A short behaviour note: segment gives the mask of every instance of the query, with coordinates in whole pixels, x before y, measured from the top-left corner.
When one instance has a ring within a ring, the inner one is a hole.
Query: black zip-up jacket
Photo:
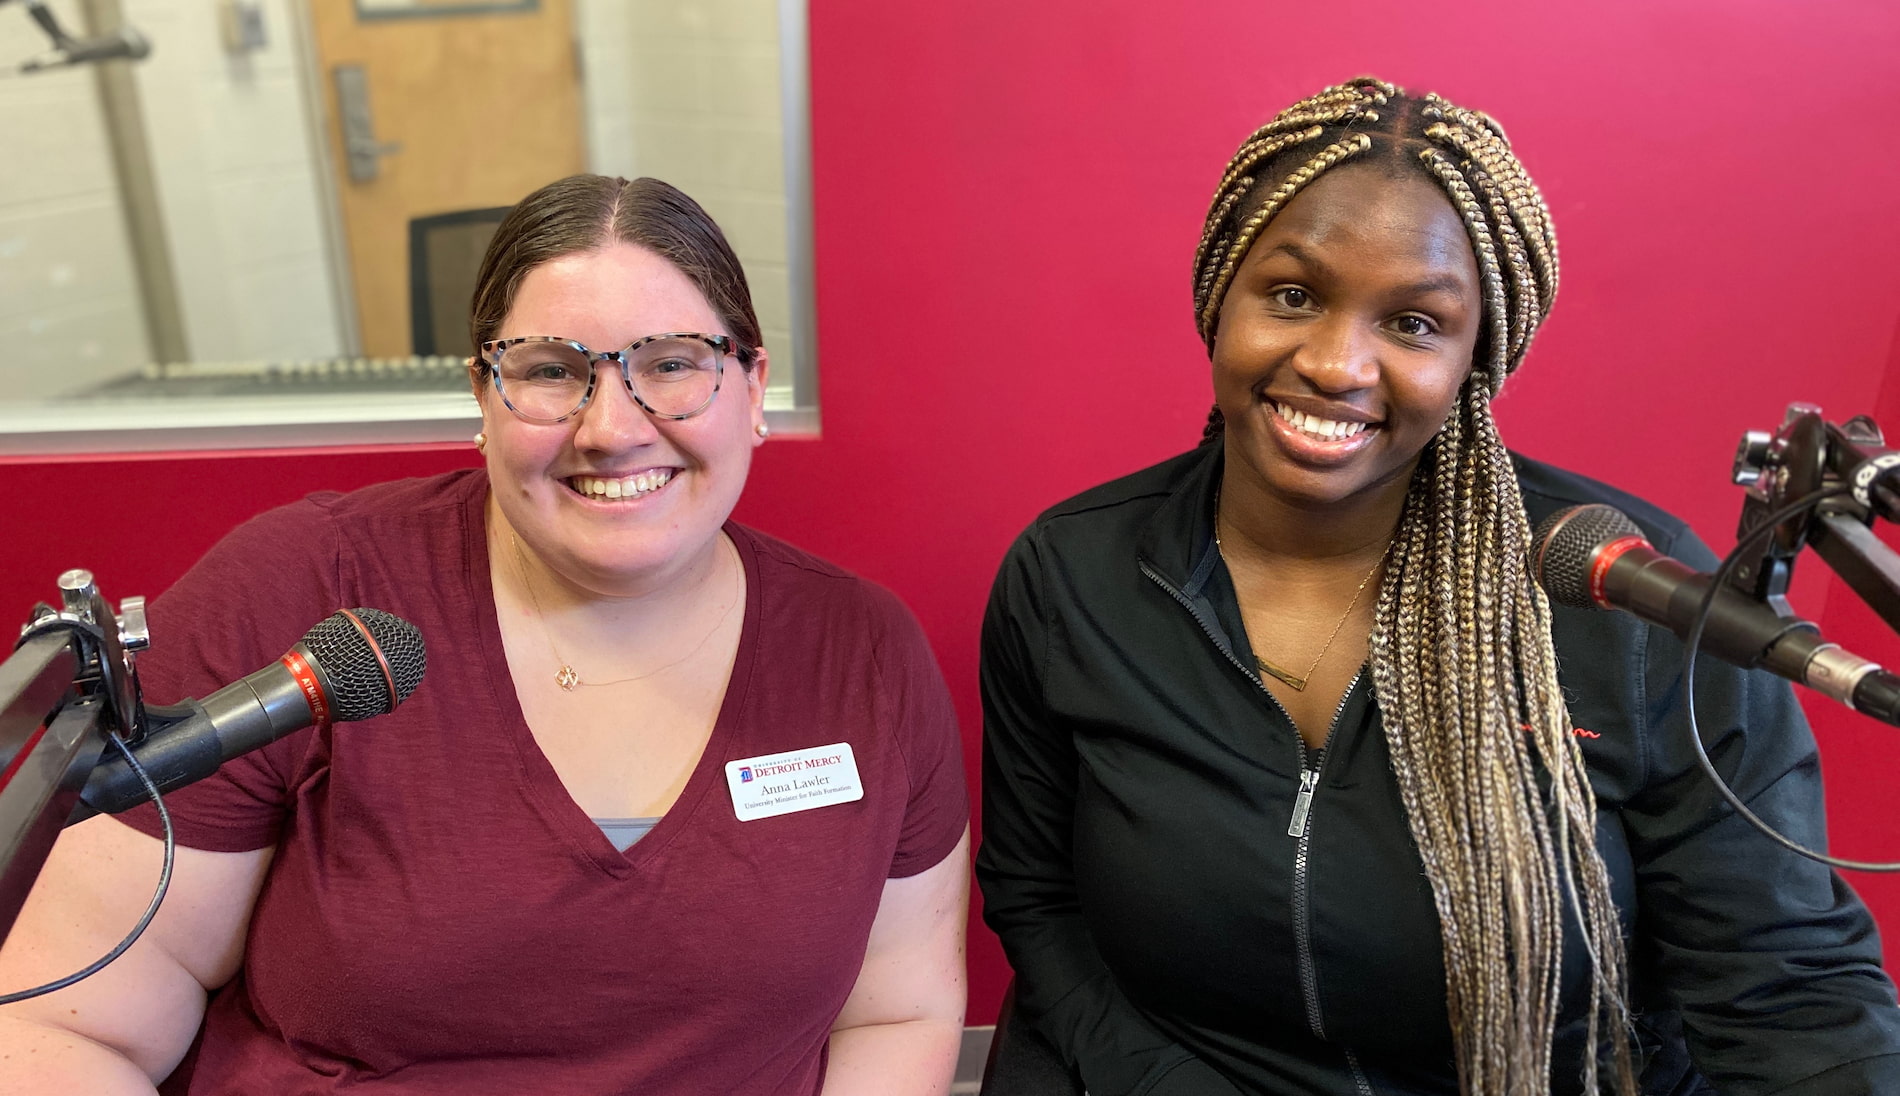
[[[1457,1090],[1437,916],[1392,774],[1377,704],[1364,671],[1342,701],[1324,751],[1304,751],[1292,724],[1255,675],[1236,597],[1211,538],[1221,447],[1212,444],[1083,494],[1042,514],[1006,554],[984,621],[981,672],[985,718],[983,845],[976,861],[986,912],[1017,973],[1018,1007],[1061,1052],[1093,1094],[1452,1094]],[[1900,1020],[1870,914],[1833,872],[1775,847],[1727,809],[1690,757],[1681,707],[1681,644],[1631,616],[1556,608],[1553,628],[1561,679],[1599,803],[1598,843],[1627,926],[1643,1087],[1648,1094],[1900,1094]],[[1768,676],[1700,660],[1696,712],[1717,767],[1754,810],[1797,841],[1825,843],[1818,751],[1788,686]],[[1707,570],[1715,560],[1684,524],[1642,501],[1577,475],[1520,458],[1517,466],[1531,522],[1572,503],[1610,502],[1634,518],[1658,549]],[[1580,1088],[1585,964],[1575,938],[1565,960],[1565,1000],[1552,1093]],[[1295,823],[1303,779],[1312,791]]]

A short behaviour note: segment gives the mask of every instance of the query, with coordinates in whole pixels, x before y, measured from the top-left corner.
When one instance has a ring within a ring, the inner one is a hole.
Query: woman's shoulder
[[[1202,445],[1131,473],[1120,476],[1080,492],[1042,511],[1031,525],[1031,530],[1065,523],[1069,519],[1085,519],[1092,515],[1111,522],[1118,516],[1144,518],[1196,476],[1207,474],[1210,467],[1218,467],[1218,449]]]
[[[342,603],[363,604],[363,596],[388,601],[385,591],[360,589],[365,571],[392,574],[387,586],[407,588],[433,564],[458,555],[465,541],[464,522],[444,513],[444,508],[480,507],[487,483],[481,470],[470,469],[430,477],[381,483],[350,492],[318,492],[258,514],[227,533],[153,603],[154,622],[164,618],[173,633],[200,632],[208,636],[231,630],[221,620],[232,603],[245,605],[246,631],[254,628],[264,649],[279,650],[323,615]],[[247,645],[241,655],[249,659],[256,653]]]
[[[468,520],[478,521],[487,489],[487,477],[482,469],[462,469],[440,474],[378,483],[349,491],[319,491],[255,515],[225,535],[209,556],[287,560],[316,553],[334,561],[363,554],[391,555],[403,550],[420,550],[432,556],[441,554],[429,547],[446,538],[460,544]]]
[[[1687,538],[1693,541],[1694,536],[1686,522],[1646,499],[1585,475],[1512,452],[1511,457],[1530,524],[1534,527],[1550,514],[1572,506],[1594,504],[1610,505],[1633,519],[1656,548],[1666,553]]]
[[[189,600],[224,601],[208,595],[217,590],[253,603],[283,606],[286,629],[311,611],[300,599],[334,606],[339,598],[363,596],[356,587],[366,571],[399,573],[410,580],[465,555],[469,521],[478,522],[487,479],[479,469],[468,469],[436,476],[383,483],[348,492],[320,491],[253,516],[223,535],[158,601],[167,605]]]
[[[335,522],[370,521],[391,517],[407,517],[468,506],[472,500],[485,498],[487,487],[486,472],[480,468],[465,468],[423,477],[413,477],[376,483],[349,491],[319,491],[274,512],[290,517],[302,516],[305,520],[324,519]]]
[[[1220,466],[1220,446],[1202,445],[1152,465],[1094,486],[1043,510],[1013,540],[1003,554],[992,591],[992,610],[1012,597],[1031,596],[1028,591],[1046,582],[1048,568],[1058,568],[1072,579],[1116,585],[1127,579],[1130,561],[1147,550],[1179,539],[1179,530],[1203,505]]]
[[[443,510],[460,510],[485,497],[487,482],[484,470],[470,467],[435,475],[382,482],[348,491],[327,490],[312,492],[300,499],[268,509],[243,522],[234,532],[233,536],[292,536],[317,533],[319,529],[382,521],[390,518],[411,519],[439,514]]]
[[[761,570],[783,571],[795,576],[806,576],[807,580],[823,584],[852,584],[866,581],[844,567],[818,556],[774,535],[736,521],[728,521],[726,531],[743,553],[752,558]]]
[[[874,624],[896,624],[907,629],[917,629],[914,615],[899,597],[883,585],[773,535],[734,521],[725,527],[744,557],[748,557],[773,603],[782,606],[798,606],[801,613],[809,613],[814,606],[825,606],[827,618],[840,613],[854,613]]]

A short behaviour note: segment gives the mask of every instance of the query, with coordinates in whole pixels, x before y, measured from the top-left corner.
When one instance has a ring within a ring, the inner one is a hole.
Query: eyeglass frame
[[[597,352],[576,340],[557,336],[523,336],[485,341],[478,347],[481,365],[504,404],[518,418],[533,425],[556,425],[570,420],[586,409],[597,390],[599,363],[612,361],[618,364],[624,386],[632,399],[648,415],[672,421],[679,421],[697,416],[711,407],[723,385],[724,360],[728,355],[737,358],[743,367],[750,366],[755,353],[732,336],[693,332],[664,332],[641,337],[618,351]],[[529,417],[510,400],[499,373],[498,360],[507,349],[527,343],[559,343],[578,351],[587,359],[589,365],[586,391],[573,409],[558,418],[544,419]],[[702,405],[691,411],[677,414],[657,411],[643,399],[634,385],[628,356],[643,346],[656,341],[669,338],[699,340],[717,352],[714,388]]]

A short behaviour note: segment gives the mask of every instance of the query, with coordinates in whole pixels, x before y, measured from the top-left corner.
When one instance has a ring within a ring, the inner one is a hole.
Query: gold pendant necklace
[[[525,556],[517,536],[511,531],[510,535],[519,573],[533,609],[536,620],[556,665],[555,682],[566,693],[585,687],[605,687],[643,680],[686,662],[699,652],[721,628],[740,598],[735,595],[706,634],[693,648],[677,659],[637,675],[603,682],[584,681],[580,674],[558,651],[546,621],[526,565]],[[744,580],[742,567],[738,577],[742,589]]]
[[[1255,652],[1255,660],[1261,670],[1285,683],[1296,691],[1304,691],[1307,683],[1323,660],[1346,621],[1351,615],[1365,587],[1383,559],[1383,554],[1380,559],[1362,580],[1347,608],[1304,675],[1296,676],[1288,670],[1273,663]]]
[[[1387,546],[1359,584],[1349,604],[1304,675],[1298,675],[1269,661],[1255,652],[1254,658],[1260,670],[1299,692],[1303,692],[1356,606],[1370,580],[1384,562],[1393,542],[1389,540]],[[1217,495],[1214,536],[1217,551],[1225,563],[1225,557],[1219,532],[1219,504]]]

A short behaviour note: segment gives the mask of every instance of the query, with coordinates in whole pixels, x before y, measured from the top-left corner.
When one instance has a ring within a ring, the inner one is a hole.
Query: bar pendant
[[[1275,665],[1267,660],[1256,655],[1256,662],[1261,670],[1274,678],[1283,682],[1296,691],[1303,691],[1306,686],[1307,679]]]

